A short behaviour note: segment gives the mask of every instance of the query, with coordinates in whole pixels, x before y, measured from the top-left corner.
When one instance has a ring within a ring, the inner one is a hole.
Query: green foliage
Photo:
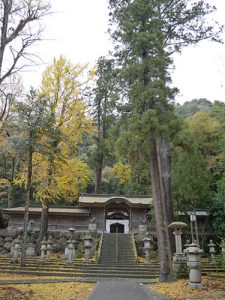
[[[224,238],[225,234],[225,174],[223,174],[223,177],[219,180],[218,185],[218,191],[214,198],[211,200],[210,207],[210,213],[212,214],[213,218],[212,217],[212,222],[216,235],[221,238]]]
[[[194,99],[191,101],[187,101],[182,105],[177,105],[175,109],[175,113],[179,116],[185,118],[189,117],[193,115],[197,112],[204,111],[210,112],[212,110],[213,104],[208,100],[204,98],[199,98],[201,99]]]
[[[194,149],[190,152],[184,150],[178,149],[173,155],[173,170],[172,175],[173,197],[175,206],[177,210],[186,211],[195,208],[206,208],[206,205],[210,196],[209,186],[210,180],[210,174],[208,170],[204,160],[200,152],[196,149]]]

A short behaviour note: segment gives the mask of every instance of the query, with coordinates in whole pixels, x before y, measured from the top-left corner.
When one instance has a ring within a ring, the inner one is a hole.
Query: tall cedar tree
[[[99,57],[97,64],[96,76],[97,74],[96,86],[94,90],[95,97],[93,103],[93,116],[97,123],[97,133],[95,139],[96,149],[94,155],[94,164],[96,176],[95,191],[96,195],[101,193],[102,171],[104,166],[104,162],[106,157],[108,153],[107,141],[108,131],[112,124],[114,119],[115,103],[117,99],[116,88],[117,84],[116,79],[116,71],[114,68],[114,62],[112,59],[108,59],[104,57]]]
[[[168,231],[167,206],[165,196],[165,192],[161,169],[162,161],[159,146],[164,138],[162,131],[166,134],[169,130],[167,123],[172,107],[170,103],[177,91],[169,86],[170,80],[168,70],[172,63],[171,54],[178,51],[181,51],[182,47],[194,44],[201,40],[211,38],[218,41],[218,33],[222,28],[217,28],[207,24],[205,17],[215,9],[201,1],[194,3],[191,1],[183,0],[109,0],[110,9],[111,35],[116,43],[115,51],[121,65],[122,75],[126,83],[127,93],[127,98],[130,104],[132,114],[137,114],[142,125],[145,126],[145,144],[148,144],[149,154],[149,162],[156,219],[156,228],[158,240],[158,247],[160,267],[160,282],[172,280],[170,244]],[[169,204],[171,207],[171,200]]]

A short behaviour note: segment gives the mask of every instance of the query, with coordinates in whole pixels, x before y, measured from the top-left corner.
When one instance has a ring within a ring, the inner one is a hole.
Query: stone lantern
[[[67,240],[67,245],[65,249],[64,259],[65,259],[67,264],[71,264],[72,263],[74,258],[75,258],[75,243],[74,236],[75,228],[71,227],[68,229],[69,233],[69,237],[70,235],[68,242]]]
[[[182,241],[181,237],[182,233],[182,229],[187,227],[187,224],[183,222],[174,222],[170,224],[169,223],[168,228],[174,229],[173,235],[174,233],[175,237],[176,253],[174,254],[173,259],[175,261],[182,261],[186,260],[185,257],[185,255],[182,250]]]
[[[65,249],[65,259],[67,260],[67,264],[72,264],[73,260],[75,257],[75,241],[71,238],[70,238],[67,243],[67,245]]]
[[[201,282],[201,265],[202,267],[201,258],[203,250],[199,248],[198,244],[194,241],[186,250],[184,250],[187,255],[188,259],[187,266],[188,264],[189,270],[189,287],[194,288],[200,288],[202,287]]]
[[[97,230],[96,219],[94,216],[91,220],[90,218],[90,222],[88,228],[90,233],[92,234],[96,234]]]
[[[150,262],[150,252],[152,244],[153,239],[152,238],[149,233],[150,232],[146,232],[145,237],[143,239],[144,244],[145,256],[145,264],[149,264]]]
[[[69,235],[71,239],[74,239],[74,234],[76,229],[73,227],[71,227],[67,230],[69,231]]]
[[[84,244],[85,254],[84,259],[85,257],[85,263],[88,264],[90,259],[90,254],[92,246],[92,238],[90,234],[88,233],[86,233],[84,237]]]
[[[18,237],[14,240],[14,246],[12,250],[12,258],[11,262],[14,263],[18,263],[21,253],[21,239],[22,238]]]
[[[52,245],[53,243],[52,238],[50,235],[49,238],[47,242],[47,251],[46,258],[49,258],[51,254],[52,250]]]
[[[183,253],[182,248],[182,241],[181,237],[182,233],[182,229],[187,227],[187,224],[183,222],[173,222],[167,226],[172,229],[173,229],[173,233],[175,237],[175,241],[176,251],[173,256],[173,269],[176,274],[177,277],[183,277],[186,272],[187,274],[187,268],[186,264],[187,260],[185,253]]]
[[[211,238],[210,241],[208,245],[209,249],[209,251],[211,258],[212,263],[214,264],[216,263],[216,259],[215,252],[216,254],[215,245],[212,240]]]
[[[43,263],[45,261],[47,252],[47,244],[46,237],[44,237],[41,243],[41,250],[40,248],[41,252],[41,262]]]
[[[186,244],[184,246],[186,250],[190,245],[190,243],[191,245],[190,240],[186,240]]]

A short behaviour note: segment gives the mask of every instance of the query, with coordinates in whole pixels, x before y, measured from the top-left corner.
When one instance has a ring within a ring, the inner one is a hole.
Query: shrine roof
[[[137,196],[109,195],[91,195],[85,194],[81,196],[80,197],[78,201],[78,202],[80,205],[96,204],[102,205],[112,203],[119,203],[117,204],[124,202],[131,205],[137,205],[144,206],[142,205],[151,206],[153,205],[153,200],[151,197],[147,196]]]
[[[86,215],[87,217],[90,213],[90,210],[85,208],[65,207],[60,208],[56,207],[50,207],[49,210],[49,215],[78,215],[82,216]],[[23,214],[25,210],[25,208],[23,207],[17,207],[15,208],[10,208],[2,209],[2,211],[6,214],[10,215],[15,214]],[[40,214],[42,210],[42,207],[29,207],[29,213],[32,214]]]

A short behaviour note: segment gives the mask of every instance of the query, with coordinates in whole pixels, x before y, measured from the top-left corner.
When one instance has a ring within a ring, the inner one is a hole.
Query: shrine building
[[[94,222],[96,224],[98,232],[104,232],[111,233],[115,232],[124,233],[133,233],[138,231],[138,225],[142,222],[146,222],[146,215],[153,206],[153,199],[148,196],[131,196],[99,195],[85,194],[80,197],[76,206],[66,207],[56,207],[52,206],[49,208],[48,231],[67,231],[69,227],[73,227],[80,232],[87,231],[90,222]],[[8,218],[8,228],[17,228],[23,226],[24,207],[17,207],[15,208],[10,208],[2,209],[2,211]],[[40,227],[41,207],[29,207],[29,219],[33,219],[35,222],[34,230],[38,230]]]

